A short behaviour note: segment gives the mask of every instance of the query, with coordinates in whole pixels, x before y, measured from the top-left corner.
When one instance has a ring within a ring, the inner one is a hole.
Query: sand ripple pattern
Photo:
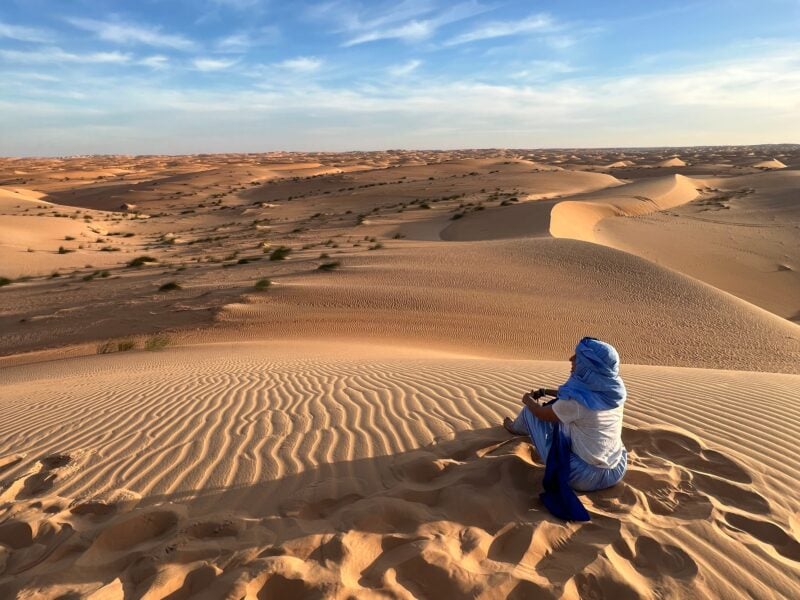
[[[591,598],[797,597],[800,592],[800,507],[796,493],[800,460],[792,445],[800,436],[800,376],[629,366],[623,371],[630,390],[624,437],[631,454],[630,470],[622,485],[583,497],[594,519],[589,524],[562,524],[544,512],[537,499],[543,468],[526,438],[510,438],[496,423],[517,409],[521,392],[565,379],[563,363],[477,359],[414,350],[277,343],[219,344],[173,349],[157,354],[109,355],[4,369],[0,394],[0,597],[293,598]]]

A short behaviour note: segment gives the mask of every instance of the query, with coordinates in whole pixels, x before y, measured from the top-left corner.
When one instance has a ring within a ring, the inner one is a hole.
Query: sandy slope
[[[800,436],[800,379],[796,376],[628,366],[623,370],[630,389],[625,440],[631,451],[631,470],[622,486],[583,498],[594,517],[590,524],[564,526],[545,514],[535,498],[543,470],[524,439],[511,439],[495,424],[517,408],[520,391],[562,380],[565,363],[487,360],[392,347],[259,342],[181,348],[157,354],[102,356],[4,370],[1,469],[14,484],[2,492],[5,514],[0,529],[5,568],[0,587],[5,596],[22,587],[39,599],[103,588],[109,597],[219,597],[507,597],[740,597],[797,596],[800,577],[796,488],[800,464],[779,442]],[[757,413],[743,406],[758,397]]]
[[[599,242],[643,257],[711,284],[788,319],[800,322],[800,205],[797,201],[797,191],[800,184],[800,170],[783,170],[758,174],[706,180],[712,189],[704,194],[703,198],[668,211],[629,219],[608,219],[597,223],[593,233]]]

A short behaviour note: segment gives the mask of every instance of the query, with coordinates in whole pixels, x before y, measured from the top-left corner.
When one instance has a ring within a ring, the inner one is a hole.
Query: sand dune
[[[761,161],[753,164],[752,166],[756,168],[763,169],[781,169],[786,168],[786,165],[780,161],[776,159]]]
[[[800,596],[800,460],[794,446],[800,434],[800,295],[797,191],[800,146],[724,148],[406,151],[0,159],[0,555],[0,598],[566,598],[794,598]],[[526,439],[511,437],[497,424],[518,409],[522,391],[562,383],[575,342],[584,335],[600,336],[619,348],[629,393],[623,437],[632,455],[625,480],[607,491],[582,495],[593,521],[567,525],[549,516],[537,499],[543,468]],[[778,170],[752,166],[773,158],[791,166]]]
[[[608,219],[595,224],[594,235],[598,242],[635,254],[702,280],[786,318],[800,321],[800,246],[797,242],[800,223],[800,207],[796,200],[796,191],[800,182],[800,172],[792,170],[781,170],[737,177],[706,179],[709,189],[695,201],[671,209],[665,213],[654,213],[633,219]]]
[[[158,355],[103,356],[6,370],[2,385],[4,478],[13,482],[2,494],[6,513],[0,536],[7,548],[0,588],[5,596],[23,588],[42,598],[95,591],[149,597],[295,596],[305,594],[329,597],[497,597],[629,595],[649,597],[653,588],[670,597],[796,595],[800,573],[794,494],[800,463],[770,440],[800,436],[799,381],[796,376],[625,366],[630,392],[625,440],[631,450],[631,470],[624,484],[606,492],[583,496],[594,521],[567,527],[553,520],[533,498],[543,471],[524,439],[510,437],[495,424],[518,407],[518,392],[564,378],[564,363],[493,361],[391,347],[258,343],[177,349]],[[729,409],[733,396],[762,398],[758,417]]]
[[[617,216],[639,216],[681,205],[698,197],[699,189],[705,186],[704,182],[696,180],[680,175],[673,175],[662,178],[633,183],[593,195],[555,204],[551,212],[550,233],[555,237],[577,239],[587,241],[596,241],[595,227],[601,220]]]
[[[670,158],[657,163],[655,166],[658,167],[682,167],[687,166],[687,163],[680,158],[676,156],[671,158]]]

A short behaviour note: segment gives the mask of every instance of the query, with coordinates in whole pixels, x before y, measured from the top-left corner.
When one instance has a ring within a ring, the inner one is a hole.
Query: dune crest
[[[752,165],[754,168],[765,169],[783,169],[787,167],[784,163],[777,159],[772,159],[758,162]]]
[[[677,174],[661,178],[633,183],[614,188],[612,192],[604,192],[576,199],[559,202],[552,207],[549,230],[554,237],[575,239],[585,241],[596,242],[595,227],[601,220],[612,217],[625,216],[639,216],[681,205],[696,199],[699,195],[698,188],[705,186],[704,182]]]

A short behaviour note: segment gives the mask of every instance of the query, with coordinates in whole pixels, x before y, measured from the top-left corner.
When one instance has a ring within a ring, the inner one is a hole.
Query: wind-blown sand
[[[794,202],[800,150],[783,148],[583,151],[486,151],[164,157],[102,157],[0,161],[0,274],[12,281],[0,289],[0,598],[792,598],[800,595],[800,461],[794,446],[800,435],[800,329],[794,321],[800,217]],[[549,515],[537,500],[544,468],[527,439],[509,436],[498,423],[518,410],[523,391],[563,383],[576,340],[591,333],[618,346],[629,392],[623,437],[630,452],[630,469],[620,486],[581,496],[593,521],[566,525]],[[292,248],[286,260],[270,262],[268,254],[281,245]],[[780,171],[753,167],[759,158],[786,163]],[[273,285],[258,291],[253,284],[266,277]],[[653,167],[677,155],[683,163]],[[126,267],[144,254],[156,260]],[[171,280],[181,289],[158,291]]]

